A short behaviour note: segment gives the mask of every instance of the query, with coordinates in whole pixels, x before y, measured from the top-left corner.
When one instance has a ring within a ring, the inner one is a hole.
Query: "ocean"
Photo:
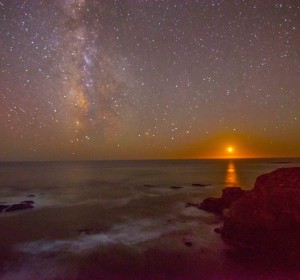
[[[278,270],[272,264],[259,266],[252,262],[243,261],[231,255],[230,249],[213,230],[223,223],[217,216],[192,207],[185,207],[187,202],[198,203],[210,196],[220,196],[224,187],[240,186],[245,189],[251,189],[258,176],[281,167],[300,166],[300,159],[283,159],[195,160],[114,161],[56,162],[34,162],[0,163],[0,204],[12,204],[31,199],[35,208],[27,210],[0,213],[0,279],[11,280],[100,279],[259,279],[291,279],[297,275],[296,271]]]

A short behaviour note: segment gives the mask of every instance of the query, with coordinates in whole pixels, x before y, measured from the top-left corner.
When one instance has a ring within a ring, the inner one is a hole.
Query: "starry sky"
[[[234,148],[233,157],[277,157],[300,156],[300,1],[240,0],[72,0],[0,0],[0,160],[74,160],[216,158],[227,157],[226,150],[229,145]]]

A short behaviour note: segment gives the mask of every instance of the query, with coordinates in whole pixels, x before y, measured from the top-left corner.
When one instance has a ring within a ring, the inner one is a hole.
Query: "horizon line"
[[[150,159],[71,159],[43,160],[45,159],[39,160],[0,160],[0,163],[24,163],[29,162],[27,163],[40,162],[72,162],[98,162],[103,161],[101,162],[107,161],[105,162],[116,161],[172,161],[197,160],[242,160],[269,159],[300,159],[300,156],[295,156],[275,157],[270,156],[268,157],[232,157],[206,158],[164,158],[158,159],[160,158],[154,159],[156,158]]]

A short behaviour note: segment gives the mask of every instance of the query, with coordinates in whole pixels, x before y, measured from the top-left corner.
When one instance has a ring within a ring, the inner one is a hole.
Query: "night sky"
[[[300,1],[269,1],[215,0],[207,1],[167,0],[163,1],[139,0],[0,0],[0,160],[74,160],[188,158],[225,157],[228,145],[233,147],[232,157],[273,157],[300,156]]]

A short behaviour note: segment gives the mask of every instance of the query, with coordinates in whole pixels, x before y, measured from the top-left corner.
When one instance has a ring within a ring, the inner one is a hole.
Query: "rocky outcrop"
[[[221,232],[223,239],[230,244],[239,248],[246,248],[258,251],[269,251],[281,253],[284,252],[285,256],[300,257],[300,167],[298,168],[281,168],[269,173],[258,177],[252,190],[245,193],[232,204],[224,220],[224,226]]]
[[[231,188],[227,188],[223,189],[221,198],[214,198],[210,197],[205,199],[202,203],[198,204],[188,203],[187,202],[186,207],[195,207],[199,209],[219,215],[222,215],[224,209],[226,209],[230,207],[232,203],[242,196],[246,191],[243,190],[239,187],[229,187]]]
[[[14,211],[30,209],[34,208],[33,203],[34,205],[34,202],[29,200],[27,201],[23,201],[20,203],[9,205],[0,205],[0,212],[10,212]]]
[[[0,205],[0,212],[5,211],[5,209],[6,209],[11,206],[9,205]]]
[[[211,185],[209,184],[195,183],[194,183],[193,182],[192,186],[197,187],[206,187]]]

